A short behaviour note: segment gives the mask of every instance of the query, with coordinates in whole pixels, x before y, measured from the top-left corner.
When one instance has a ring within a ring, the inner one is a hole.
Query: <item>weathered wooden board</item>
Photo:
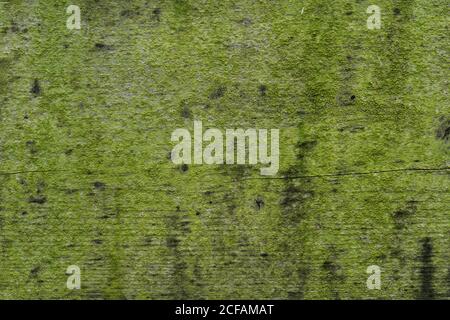
[[[0,8],[0,298],[135,299],[177,299],[181,298],[374,299],[450,298],[449,162],[450,106],[448,97],[449,59],[448,2],[443,0],[387,1],[262,0],[70,1],[6,1]],[[206,128],[280,128],[280,170],[277,176],[263,177],[254,165],[176,166],[167,157],[173,147],[170,137],[175,128],[192,128],[194,120],[201,120]],[[81,267],[81,290],[66,289],[66,269],[70,264]],[[368,30],[366,8],[373,3],[381,7],[381,30]],[[81,30],[67,30],[67,5],[81,6]],[[368,290],[366,268],[372,264],[381,267],[381,290]]]

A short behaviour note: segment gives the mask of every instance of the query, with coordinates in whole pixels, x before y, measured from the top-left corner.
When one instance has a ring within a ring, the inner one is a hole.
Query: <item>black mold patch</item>
[[[170,295],[180,299],[185,298],[188,285],[192,283],[190,277],[186,272],[188,267],[184,257],[184,252],[180,246],[184,238],[190,230],[189,229],[189,219],[187,216],[183,216],[182,212],[179,206],[177,206],[176,211],[170,214],[167,218],[166,223],[169,233],[166,237],[166,245],[170,252],[171,260],[171,271],[169,287]]]
[[[152,12],[154,16],[158,22],[160,21],[161,11],[161,9],[159,8],[155,8]]]
[[[134,17],[140,14],[139,13],[137,10],[136,12],[130,9],[126,9],[126,10],[121,11],[120,15],[123,17],[129,18]]]
[[[153,241],[152,237],[148,236],[144,237],[143,241],[144,245],[151,245]]]
[[[261,96],[265,96],[267,91],[267,86],[265,85],[260,85],[258,88],[259,93]]]
[[[409,217],[416,213],[417,208],[416,207],[416,202],[414,201],[409,201],[406,206],[405,208],[393,212],[392,216],[394,220],[394,224],[396,229],[403,229],[407,225]]]
[[[293,184],[289,184],[282,192],[282,198],[280,204],[283,208],[289,221],[296,223],[300,222],[303,216],[302,210],[299,210],[305,201],[305,200],[314,196],[314,191],[305,190],[301,187],[297,186]]]
[[[261,210],[264,206],[265,204],[264,199],[260,196],[259,196],[255,199],[255,203],[257,210]]]
[[[288,299],[291,300],[302,300],[304,299],[305,287],[310,270],[309,271],[308,267],[301,266],[298,270],[297,273],[298,271],[299,280],[298,287],[293,291],[288,292]]]
[[[45,196],[41,195],[36,195],[38,196],[31,196],[28,200],[29,203],[42,204],[46,203],[47,202],[47,198]]]
[[[242,19],[238,22],[241,24],[247,27],[251,25],[252,24],[253,24],[252,20],[250,18],[246,17]]]
[[[436,136],[437,138],[446,141],[444,142],[448,142],[450,139],[450,118],[444,119],[446,118],[441,118],[441,123],[438,129],[437,128]]]
[[[433,287],[433,279],[435,268],[432,263],[433,251],[432,239],[429,237],[422,239],[421,242],[422,248],[420,258],[421,263],[420,274],[421,287],[419,292],[418,299],[429,300],[435,298],[435,293]]]
[[[336,285],[340,282],[345,280],[345,276],[342,268],[337,261],[339,252],[335,246],[331,245],[329,249],[331,255],[324,261],[322,265],[322,269],[326,272],[326,281],[330,284],[330,288],[335,300],[339,299],[339,293],[336,289]]]
[[[9,30],[14,33],[16,33],[20,31],[20,29],[17,23],[13,20],[11,20],[11,24]]]
[[[27,140],[26,145],[28,149],[31,154],[36,154],[38,152],[35,141],[28,141]]]
[[[307,141],[299,142],[296,147],[297,147],[297,159],[300,160],[304,159],[307,154],[312,151],[313,148],[317,145],[317,141],[313,140],[309,140],[311,141]]]
[[[345,126],[338,129],[340,132],[344,132],[347,131],[351,133],[355,133],[357,132],[364,131],[365,129],[365,127],[361,125],[348,125],[350,126]]]
[[[322,268],[328,272],[329,273],[335,275],[339,270],[340,268],[341,267],[334,262],[329,260],[327,260],[322,264]]]
[[[226,91],[226,87],[224,86],[220,86],[214,90],[210,95],[209,98],[213,100],[218,99],[224,96]]]
[[[343,107],[353,105],[355,101],[356,97],[355,95],[347,94],[349,93],[345,92],[337,97],[337,101],[338,105]]]
[[[290,185],[286,190],[284,193],[285,197],[281,203],[284,206],[290,206],[295,203],[298,202],[302,202],[304,198],[305,199],[314,196],[314,192],[312,191],[303,190],[302,188],[292,185]]]
[[[41,93],[41,89],[40,84],[38,79],[35,79],[33,83],[32,87],[30,91],[34,96],[39,96]]]
[[[115,49],[110,45],[109,45],[102,43],[97,43],[96,42],[95,47],[98,50],[105,51],[109,51]]]
[[[186,119],[190,118],[191,117],[191,113],[188,105],[187,104],[183,104],[182,113],[182,117]]]
[[[74,188],[70,188],[65,190],[65,194],[69,195],[74,194],[80,190]]]
[[[106,185],[107,184],[97,181],[95,183],[94,181],[94,185],[93,183],[95,189],[103,191],[104,189],[105,191]]]
[[[36,277],[39,273],[41,269],[40,266],[37,266],[33,268],[30,272],[30,276],[32,277]]]
[[[169,235],[166,239],[166,246],[171,249],[176,250],[178,247],[181,241],[175,236],[173,235]]]

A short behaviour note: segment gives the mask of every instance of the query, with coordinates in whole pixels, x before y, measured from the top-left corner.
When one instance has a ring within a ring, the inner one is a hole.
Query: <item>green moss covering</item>
[[[202,1],[193,0],[73,1],[14,1],[6,1],[0,8],[0,299],[21,299],[241,299],[383,299],[450,298],[449,131],[448,65],[449,49],[447,1],[439,0],[394,1],[244,0]],[[194,120],[202,120],[205,128],[280,128],[280,171],[276,177],[262,177],[257,167],[232,165],[178,167],[167,158],[173,146],[169,139],[175,128],[192,128]],[[65,270],[70,264],[81,267],[82,290],[67,290]],[[382,290],[367,290],[367,266],[378,265],[382,271]],[[367,30],[367,7],[373,3],[381,8],[382,29]],[[81,30],[66,29],[68,4],[81,6]]]

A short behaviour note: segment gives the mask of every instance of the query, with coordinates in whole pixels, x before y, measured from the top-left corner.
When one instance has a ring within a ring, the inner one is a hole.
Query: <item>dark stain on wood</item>
[[[218,87],[210,94],[209,98],[213,100],[219,99],[225,95],[226,91],[227,90],[225,86],[222,85]]]
[[[433,245],[432,240],[429,236],[421,240],[421,246],[422,246],[420,258],[421,264],[420,273],[420,277],[421,285],[419,294],[417,299],[429,300],[435,298],[435,294],[433,286],[433,280],[435,269],[432,261],[433,253]]]
[[[45,204],[47,202],[47,198],[45,196],[41,195],[36,195],[38,196],[31,196],[28,200],[29,203],[41,204]]]
[[[32,87],[30,91],[35,97],[39,96],[41,93],[41,87],[38,79],[35,79],[33,83]]]
[[[436,132],[436,136],[437,138],[446,142],[448,142],[450,139],[450,117],[446,118],[442,117],[440,120],[441,123],[440,124]]]

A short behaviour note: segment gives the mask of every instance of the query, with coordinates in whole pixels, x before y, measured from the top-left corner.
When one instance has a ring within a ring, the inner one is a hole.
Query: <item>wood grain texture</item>
[[[42,1],[6,1],[0,10],[0,299],[355,299],[448,299],[450,295],[449,162],[450,111],[448,94],[449,60],[448,2],[442,0],[304,1],[227,0],[223,1],[166,0],[98,1],[90,0]],[[192,128],[194,120],[201,120],[206,128],[280,128],[280,171],[276,177],[261,177],[256,167],[232,165],[175,167],[167,157],[173,146],[169,137],[176,128]],[[81,7],[82,30],[66,29],[66,7],[73,3]],[[67,290],[65,270],[71,264],[81,268],[82,290]],[[381,7],[382,29],[368,31],[366,8],[373,3]],[[367,290],[367,266],[378,265],[382,271],[382,290]]]

